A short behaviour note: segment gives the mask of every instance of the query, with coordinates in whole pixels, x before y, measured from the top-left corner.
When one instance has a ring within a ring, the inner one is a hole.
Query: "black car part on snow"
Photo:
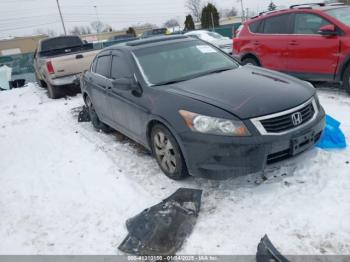
[[[180,249],[186,238],[190,235],[195,224],[200,210],[202,190],[180,188],[172,195],[160,203],[145,210],[134,217],[127,220],[126,225],[129,234],[120,245],[118,248],[123,252],[136,255],[173,255]]]
[[[269,239],[267,235],[265,235],[261,240],[257,248],[256,261],[259,262],[275,262],[273,261],[280,262],[289,262],[273,245]]]
[[[83,106],[82,111],[79,112],[78,121],[79,122],[90,122],[91,120],[88,107],[87,106]]]

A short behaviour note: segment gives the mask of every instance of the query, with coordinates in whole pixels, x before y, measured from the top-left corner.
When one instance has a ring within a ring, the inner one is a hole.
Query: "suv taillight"
[[[51,61],[48,61],[46,64],[48,73],[50,74],[54,74],[55,72]]]

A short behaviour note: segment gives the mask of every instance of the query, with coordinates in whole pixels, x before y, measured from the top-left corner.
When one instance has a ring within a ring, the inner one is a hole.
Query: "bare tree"
[[[178,27],[179,25],[179,23],[177,19],[173,18],[168,20],[164,23],[164,27],[171,28]]]
[[[88,26],[75,26],[71,31],[70,29],[70,33],[74,35],[84,35],[91,34],[91,28]]]
[[[201,18],[202,9],[203,7],[202,0],[186,0],[186,5],[185,3],[186,8],[190,11],[195,21],[195,22],[199,22]]]
[[[220,10],[220,16],[224,18],[237,16],[238,14],[238,12],[236,8],[232,7],[231,9],[228,8]]]
[[[93,21],[91,24],[92,29],[97,33],[101,33],[102,32],[106,29],[106,25],[100,21]]]

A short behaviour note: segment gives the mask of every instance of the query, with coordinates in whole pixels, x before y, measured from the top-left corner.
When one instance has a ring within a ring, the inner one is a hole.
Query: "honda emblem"
[[[298,125],[302,124],[303,120],[302,115],[300,112],[297,112],[293,114],[292,117],[292,122],[294,126],[298,126]]]

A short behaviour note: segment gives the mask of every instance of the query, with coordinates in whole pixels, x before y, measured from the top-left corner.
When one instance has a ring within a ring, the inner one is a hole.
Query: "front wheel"
[[[151,143],[153,153],[161,169],[165,174],[168,178],[175,180],[182,180],[188,176],[186,165],[179,146],[176,140],[167,128],[162,125],[158,125],[154,126],[151,133]]]
[[[345,71],[343,79],[343,86],[347,93],[350,94],[350,64]]]

